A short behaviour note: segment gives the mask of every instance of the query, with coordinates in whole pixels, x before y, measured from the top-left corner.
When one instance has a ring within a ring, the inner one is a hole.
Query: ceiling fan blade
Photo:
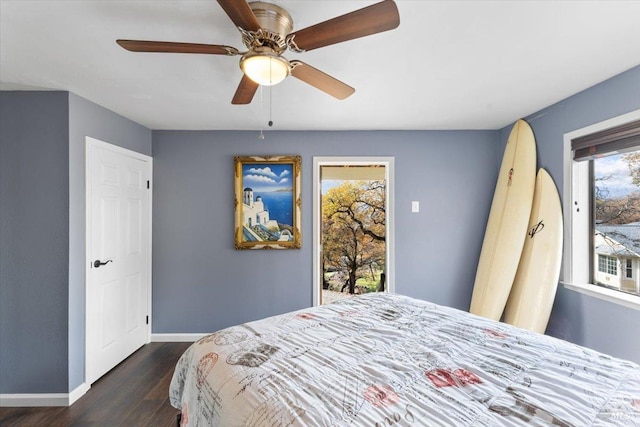
[[[355,92],[354,88],[315,68],[307,64],[300,61],[291,61],[292,68],[291,75],[294,77],[340,100],[344,100]]]
[[[229,46],[204,44],[155,41],[128,40],[119,39],[115,41],[125,49],[134,52],[152,52],[175,53],[217,54],[218,55],[235,55],[239,54],[237,49]]]
[[[247,2],[243,0],[218,0],[218,2],[222,8],[236,26],[249,31],[256,31],[261,28],[253,12]]]
[[[302,51],[306,51],[366,36],[390,30],[398,27],[400,21],[397,6],[393,0],[384,0],[384,1],[320,23],[292,33],[287,37],[293,47]]]
[[[237,105],[249,104],[252,100],[259,85],[245,75],[243,77],[238,87],[232,100],[232,104]]]

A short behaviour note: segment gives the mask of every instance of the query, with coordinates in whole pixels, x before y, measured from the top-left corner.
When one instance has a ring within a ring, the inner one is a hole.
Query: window
[[[616,258],[604,255],[598,255],[598,270],[603,273],[611,275],[617,275],[617,263]]]
[[[565,245],[562,281],[567,288],[640,310],[640,282],[639,278],[633,274],[633,259],[640,258],[640,109],[628,114],[565,134],[564,143],[565,166],[563,199],[564,203]]]
[[[602,285],[624,292],[629,292],[640,295],[636,287],[624,282],[632,277],[632,260],[628,257],[636,257],[640,255],[640,189],[640,150],[634,150],[635,147],[628,147],[624,153],[603,153],[587,162],[592,163],[590,181],[592,187],[591,210],[593,214],[592,231],[594,260],[597,256],[598,261],[594,284]],[[618,277],[604,277],[604,283],[598,272],[613,276],[618,276],[618,262],[625,275]],[[640,121],[638,126],[640,134]]]

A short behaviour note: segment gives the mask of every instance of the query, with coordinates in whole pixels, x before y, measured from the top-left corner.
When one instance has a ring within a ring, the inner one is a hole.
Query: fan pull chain
[[[260,115],[263,116],[264,109],[263,108],[263,87],[264,86],[260,85]],[[259,140],[264,140],[265,136],[263,132],[263,124],[262,126],[263,121],[263,117],[261,117],[260,120],[260,133],[258,137]]]
[[[272,89],[273,85],[272,83],[269,87],[269,119],[268,126],[271,127],[273,126],[272,115]],[[270,66],[269,68],[270,76],[270,82],[272,82],[272,65],[271,61],[269,62]]]
[[[271,127],[273,126],[272,115],[272,86],[270,86],[269,89],[269,112],[269,117],[268,126]]]

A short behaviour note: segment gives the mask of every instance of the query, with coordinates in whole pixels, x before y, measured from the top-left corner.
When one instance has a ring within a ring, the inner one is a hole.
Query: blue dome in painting
[[[253,191],[253,189],[249,187],[245,187],[243,191]]]

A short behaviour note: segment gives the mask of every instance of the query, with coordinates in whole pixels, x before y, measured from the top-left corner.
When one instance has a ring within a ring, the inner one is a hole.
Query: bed
[[[333,303],[234,326],[211,334],[194,343],[178,361],[169,391],[171,404],[180,410],[179,423],[184,426],[257,426],[261,427],[318,426],[640,426],[640,369],[638,365],[563,341],[478,317],[462,311],[395,294],[377,293],[358,296]]]

